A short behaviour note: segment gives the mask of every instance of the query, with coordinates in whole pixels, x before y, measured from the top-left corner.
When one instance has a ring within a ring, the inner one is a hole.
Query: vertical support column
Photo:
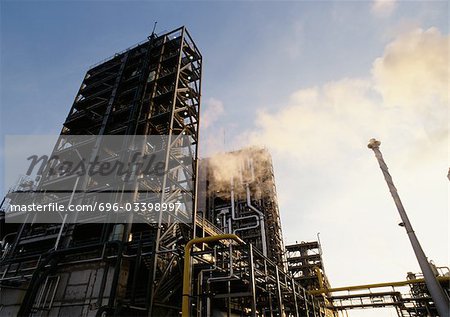
[[[295,312],[294,316],[297,317],[299,317],[298,307],[297,298],[296,285],[294,279],[291,277],[292,288],[293,292],[294,302]]]
[[[307,293],[306,295],[306,291],[303,287],[303,296],[305,303],[306,316],[309,317],[310,317],[309,307],[308,302]]]
[[[278,266],[275,266],[276,274],[277,292],[278,301],[279,311],[279,315],[283,317],[285,316],[282,297],[281,288],[279,276],[279,271]]]
[[[317,317],[317,313],[315,304],[315,300],[313,296],[310,296],[311,298],[313,312],[313,316],[316,317]]]
[[[256,294],[255,277],[254,266],[253,247],[251,243],[249,246],[249,268],[250,280],[251,292],[252,296],[251,297],[252,305],[251,307],[252,311],[251,315],[252,317],[256,317]]]
[[[131,303],[134,304],[135,298],[135,292],[138,279],[139,271],[141,265],[142,245],[143,241],[142,237],[142,233],[141,232],[140,237],[137,252],[135,263],[135,268],[134,268],[132,284],[132,290]]]
[[[228,296],[226,300],[227,300],[227,317],[231,317],[232,312],[231,311],[231,298],[232,297]],[[231,291],[231,285],[230,281],[227,281],[227,289],[228,295],[230,295]],[[232,256],[231,253],[230,256]]]
[[[274,317],[273,316],[272,298],[271,289],[268,288],[267,283],[269,279],[268,280],[268,275],[267,262],[265,258],[264,259],[264,270],[266,285],[266,290],[268,294],[269,305],[269,309],[270,317]]]

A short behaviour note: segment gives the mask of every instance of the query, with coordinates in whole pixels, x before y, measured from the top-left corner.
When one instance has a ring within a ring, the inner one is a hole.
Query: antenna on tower
[[[152,39],[156,38],[156,33],[155,33],[157,22],[156,20],[154,23],[153,29],[151,34],[148,38],[149,40]]]

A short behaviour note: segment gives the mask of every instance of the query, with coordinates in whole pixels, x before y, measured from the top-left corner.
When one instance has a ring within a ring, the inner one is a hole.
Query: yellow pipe
[[[321,272],[319,267],[315,266],[314,269],[316,273],[319,283],[319,289],[324,289],[323,281],[323,277],[322,272]]]
[[[403,281],[372,284],[361,285],[353,286],[340,287],[336,288],[322,289],[309,291],[310,294],[314,295],[318,295],[323,293],[327,293],[343,291],[350,291],[366,289],[386,287],[405,286],[405,285],[421,283],[425,283],[425,279],[421,278],[419,279],[415,279]],[[450,277],[445,276],[437,277],[438,281],[443,282],[450,281]]]
[[[200,238],[195,238],[191,240],[187,243],[185,247],[184,262],[183,287],[182,308],[182,317],[189,317],[190,314],[189,299],[191,295],[191,260],[190,262],[191,248],[196,244],[212,242],[222,240],[233,240],[240,243],[244,243],[237,235],[231,234],[222,234],[218,235]]]

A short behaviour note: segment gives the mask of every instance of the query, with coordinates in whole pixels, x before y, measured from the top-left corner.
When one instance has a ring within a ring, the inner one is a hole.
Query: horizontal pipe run
[[[412,284],[425,283],[425,279],[422,278],[418,279],[413,279],[404,281],[390,282],[371,284],[351,286],[339,287],[336,288],[322,289],[307,292],[312,295],[318,295],[326,293],[338,292],[343,291],[351,291],[367,289],[387,287],[404,286]],[[443,276],[437,277],[438,281],[443,282],[450,281],[450,277]]]

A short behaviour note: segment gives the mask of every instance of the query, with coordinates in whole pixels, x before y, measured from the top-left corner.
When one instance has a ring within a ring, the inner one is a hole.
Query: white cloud
[[[450,43],[449,36],[442,35],[436,28],[431,28],[425,31],[419,28],[401,36],[387,46],[382,57],[376,59],[372,72],[377,90],[382,94],[385,106],[403,107],[405,112],[412,112],[416,115],[421,117],[429,136],[441,138],[448,133],[449,72],[449,47]]]
[[[442,99],[439,101],[448,102],[448,92],[449,66],[448,53],[450,42],[448,36],[444,36],[435,28],[431,28],[425,31],[419,28],[401,36],[387,46],[382,57],[376,59],[373,69],[373,74],[379,89],[387,103],[403,105],[407,102],[415,105],[422,100],[429,100],[430,96]]]
[[[395,9],[397,5],[396,0],[373,0],[371,8],[372,13],[375,15],[379,17],[386,17],[392,14]]]
[[[275,151],[301,159],[303,163],[320,164],[331,156],[335,159],[343,155],[341,151],[343,144],[349,145],[359,143],[362,135],[366,134],[369,112],[375,111],[376,106],[374,102],[368,98],[371,91],[369,83],[365,80],[344,79],[340,81],[329,83],[325,86],[299,90],[291,96],[289,104],[281,110],[275,113],[270,113],[263,111],[258,114],[256,125],[258,129],[251,133],[250,139],[255,143],[266,143]]]
[[[365,142],[372,136],[389,139],[401,137],[420,144],[445,141],[448,137],[448,87],[449,83],[448,54],[449,37],[441,34],[434,27],[424,31],[420,29],[399,36],[386,47],[383,56],[374,60],[371,78],[347,78],[331,82],[319,87],[301,89],[293,93],[285,107],[274,113],[262,111],[258,113],[255,131],[250,132],[250,140],[255,143],[266,143],[275,151],[297,157],[302,159],[303,164],[320,164],[329,157],[337,158],[345,156],[343,152],[355,149]],[[411,147],[405,147],[405,151],[411,151]]]

